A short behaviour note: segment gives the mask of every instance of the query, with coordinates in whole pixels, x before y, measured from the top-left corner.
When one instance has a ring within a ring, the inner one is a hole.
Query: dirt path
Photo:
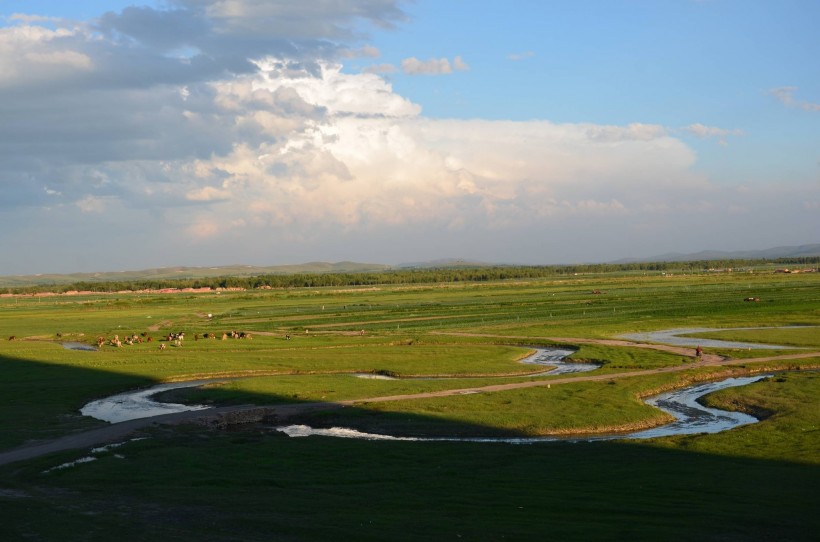
[[[126,421],[66,436],[50,441],[27,445],[0,453],[0,466],[12,463],[31,459],[57,452],[75,449],[89,448],[94,446],[123,440],[136,431],[150,427],[164,425],[175,425],[202,419],[249,410],[260,409],[255,405],[236,405],[238,406],[219,407],[206,410],[189,411]],[[268,413],[282,419],[314,410],[326,410],[346,406],[341,403],[301,403],[264,407]]]
[[[792,354],[759,358],[732,360],[726,360],[717,356],[710,356],[714,359],[708,359],[704,354],[704,359],[698,362],[658,368],[606,374],[592,374],[582,373],[582,376],[566,377],[554,379],[502,384],[469,388],[454,389],[431,392],[393,396],[388,396],[339,402],[344,406],[367,403],[430,398],[479,393],[494,392],[537,387],[546,387],[569,383],[613,380],[638,376],[685,371],[696,367],[709,366],[723,366],[742,365],[754,362],[782,361],[820,357],[820,352]]]
[[[574,373],[578,375],[553,379],[444,390],[435,392],[376,397],[327,403],[323,402],[288,404],[264,407],[268,413],[281,420],[308,412],[379,402],[422,399],[540,387],[579,382],[606,381],[655,374],[681,372],[697,367],[742,365],[758,362],[775,362],[820,357],[820,352],[803,352],[795,354],[729,360],[716,355],[704,354],[699,361],[666,367],[607,374]],[[176,424],[259,408],[254,405],[242,405],[191,411],[127,421],[63,437],[52,441],[29,445],[0,453],[0,465],[26,460],[65,450],[86,448],[123,439],[139,429],[166,424]],[[688,348],[605,339],[563,338],[548,338],[552,341],[570,344],[596,344],[645,348],[675,353],[694,359],[694,349]],[[533,340],[532,336],[519,339]]]

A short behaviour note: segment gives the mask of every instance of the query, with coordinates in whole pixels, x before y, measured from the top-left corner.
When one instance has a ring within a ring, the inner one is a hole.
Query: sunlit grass
[[[518,362],[534,345],[572,344],[571,337],[605,338],[628,332],[680,327],[734,327],[820,324],[820,278],[815,274],[788,276],[767,274],[723,275],[597,275],[503,282],[356,288],[319,288],[197,294],[115,294],[109,295],[0,298],[0,337],[15,335],[18,341],[0,341],[0,356],[16,361],[0,367],[6,383],[22,383],[3,394],[0,417],[8,420],[7,442],[15,441],[16,399],[27,393],[26,428],[47,427],[53,432],[76,425],[77,408],[86,400],[154,382],[220,376],[336,374],[358,372],[411,376],[449,376],[453,379],[425,383],[406,381],[388,384],[340,378],[330,387],[300,389],[299,380],[261,380],[245,391],[261,402],[328,398],[360,398],[375,394],[458,387],[486,376],[523,376],[538,369]],[[573,358],[601,363],[603,373],[681,365],[684,359],[678,355],[643,349],[582,344]],[[106,345],[98,352],[73,352],[46,341],[69,340],[93,344],[98,336],[144,334],[154,337],[154,342],[116,348]],[[748,332],[760,340],[799,346],[818,346],[812,330],[769,330]],[[228,333],[235,330],[254,334],[253,340],[193,340],[196,335]],[[158,350],[158,341],[174,331],[186,331],[185,345]],[[743,339],[747,331],[722,332],[725,338]],[[243,385],[233,384],[233,401],[243,394]],[[731,357],[749,357],[756,353],[728,350]],[[761,298],[760,302],[744,302],[749,295]],[[472,409],[470,399],[462,407]]]

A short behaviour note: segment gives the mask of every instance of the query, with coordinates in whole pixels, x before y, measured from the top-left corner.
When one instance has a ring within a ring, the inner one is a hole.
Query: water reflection
[[[93,351],[95,352],[99,350],[95,347],[84,343],[76,342],[62,342],[61,345],[66,349],[72,350],[87,351]]]
[[[399,437],[361,432],[353,429],[336,427],[327,429],[315,428],[304,425],[277,426],[276,430],[284,433],[291,437],[324,436],[373,440],[394,440],[427,442],[448,441],[471,442],[494,442],[516,444],[529,444],[560,441],[594,441],[628,439],[644,439],[665,436],[720,432],[756,422],[760,420],[744,413],[725,411],[705,407],[697,403],[697,399],[720,389],[746,385],[767,377],[765,376],[731,378],[720,381],[701,384],[661,394],[648,399],[645,402],[663,410],[676,418],[675,422],[652,429],[626,434],[578,438],[550,437],[504,438],[435,438]]]
[[[161,403],[151,398],[155,395],[165,391],[199,386],[214,381],[206,380],[163,384],[140,390],[126,392],[88,403],[79,411],[84,415],[112,423],[116,423],[130,420],[150,417],[173,413],[206,409],[211,407],[200,405],[187,405],[172,403]]]
[[[389,440],[503,442],[519,444],[561,440],[583,440],[640,439],[664,436],[703,433],[714,433],[757,422],[756,418],[743,413],[725,411],[704,407],[698,403],[697,399],[711,392],[730,387],[741,386],[760,380],[765,376],[730,378],[721,381],[705,383],[669,392],[646,399],[646,403],[661,409],[675,417],[675,422],[659,427],[630,434],[579,439],[571,439],[550,437],[514,438],[408,438],[364,433],[346,428],[316,429],[305,426],[287,426],[276,429],[294,437],[317,435],[374,440]],[[223,379],[193,381],[161,384],[150,388],[123,393],[88,403],[81,410],[81,414],[112,423],[173,413],[209,409],[204,405],[189,405],[159,402],[152,398],[159,393],[175,389],[195,387],[209,383],[224,381]],[[594,370],[598,365],[566,363],[561,360],[575,351],[571,350],[539,349],[523,362],[554,366],[553,370],[544,373],[549,375]]]
[[[753,350],[758,349],[797,349],[799,347],[758,343],[752,343],[682,336],[691,334],[722,331],[766,329],[772,328],[754,327],[745,327],[741,328],[680,328],[650,332],[634,333],[619,335],[619,338],[641,342],[652,342],[678,346],[698,346],[714,348],[740,348]],[[805,326],[784,326],[778,329],[807,327]]]
[[[535,354],[521,361],[524,363],[531,364],[553,366],[554,368],[548,371],[532,376],[541,376],[578,373],[591,371],[600,368],[599,365],[591,363],[581,363],[565,362],[565,358],[575,353],[575,349],[563,349],[555,348],[549,349],[537,348]]]
[[[654,406],[674,416],[677,420],[667,425],[631,434],[629,438],[640,439],[674,435],[702,433],[714,433],[757,422],[757,418],[741,412],[730,412],[706,407],[697,402],[698,398],[718,390],[733,387],[746,385],[760,380],[767,377],[761,376],[732,378],[717,382],[709,382],[692,387],[668,392],[648,399],[646,403]]]

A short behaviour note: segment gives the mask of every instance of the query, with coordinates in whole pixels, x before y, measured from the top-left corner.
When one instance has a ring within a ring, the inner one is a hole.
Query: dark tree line
[[[683,262],[640,262],[628,263],[533,266],[452,267],[415,269],[411,268],[376,272],[348,273],[304,273],[249,276],[231,276],[207,278],[187,278],[116,281],[82,281],[69,284],[44,284],[6,289],[9,293],[28,294],[47,292],[87,291],[105,293],[124,291],[200,288],[220,289],[233,288],[249,289],[270,288],[280,289],[293,288],[392,285],[499,281],[513,279],[545,278],[581,274],[628,272],[699,272],[757,267],[766,265],[793,266],[816,266],[820,261],[820,257],[800,257],[769,260],[710,260]]]

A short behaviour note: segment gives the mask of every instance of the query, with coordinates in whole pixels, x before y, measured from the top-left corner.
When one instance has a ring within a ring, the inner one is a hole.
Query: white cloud
[[[203,202],[222,201],[230,198],[230,193],[226,190],[208,186],[198,188],[191,191],[186,194],[186,199],[193,201]]]
[[[210,83],[208,90],[190,85],[183,101],[177,86],[167,88],[167,97],[174,96],[178,110],[168,109],[176,134],[165,147],[171,153],[160,159],[134,154],[118,162],[96,161],[91,168],[81,164],[61,181],[94,192],[75,204],[85,213],[105,214],[113,202],[163,211],[159,222],[201,240],[233,235],[292,236],[294,226],[308,239],[324,230],[342,232],[376,232],[386,228],[439,226],[454,231],[472,231],[478,226],[502,230],[537,224],[540,220],[587,216],[624,216],[638,212],[645,205],[661,205],[673,194],[709,185],[688,170],[695,161],[692,151],[660,125],[634,123],[626,126],[424,118],[418,106],[396,94],[384,79],[374,74],[345,74],[338,64],[322,62],[314,73],[308,73],[297,64],[271,57],[256,62],[260,73]],[[170,142],[197,137],[204,143],[224,138],[232,143],[195,158]]]
[[[464,62],[461,56],[455,56],[453,63],[453,68],[458,71],[467,71],[470,69],[469,65]]]
[[[89,56],[75,51],[52,51],[48,52],[29,52],[24,55],[24,60],[34,64],[44,64],[56,66],[67,66],[81,70],[87,71],[92,68],[92,62]]]
[[[339,1],[305,2],[295,2],[291,0],[171,0],[171,3],[193,10],[204,5],[204,14],[215,24],[217,32],[243,36],[274,35],[285,38],[306,39],[348,39],[354,36],[353,28],[358,21],[363,20],[379,26],[390,27],[395,22],[404,20],[405,16],[396,0],[359,0],[355,2]]]
[[[372,74],[349,75],[342,72],[342,65],[322,63],[320,69],[320,77],[306,77],[301,73],[292,74],[288,70],[288,66],[274,59],[267,59],[257,62],[261,72],[261,77],[252,77],[252,88],[273,91],[282,88],[292,89],[305,102],[325,109],[332,114],[351,114],[381,116],[400,116],[415,115],[420,112],[420,107],[394,93],[391,87],[384,79]]]
[[[789,107],[795,107],[806,111],[815,112],[820,111],[820,104],[795,99],[794,94],[799,88],[792,86],[785,86],[776,88],[770,90],[769,94],[773,96],[786,106]]]
[[[101,242],[174,236],[177,243],[157,246],[150,256],[177,265],[185,255],[204,263],[272,258],[295,262],[304,257],[401,261],[431,246],[441,252],[473,246],[487,259],[520,261],[539,244],[561,239],[565,251],[552,261],[577,259],[583,246],[612,251],[615,241],[639,242],[692,230],[694,235],[729,235],[722,208],[742,216],[778,216],[793,231],[816,231],[817,190],[800,184],[791,192],[772,186],[739,191],[718,185],[694,168],[697,157],[682,135],[724,140],[743,131],[698,124],[675,129],[652,123],[608,124],[426,118],[419,105],[396,92],[380,74],[397,70],[391,63],[372,66],[363,73],[347,74],[337,60],[351,54],[374,59],[379,51],[361,45],[361,20],[384,26],[402,18],[396,2],[385,0],[310,3],[254,0],[170,0],[168,11],[136,8],[103,17],[95,27],[22,18],[0,32],[0,205],[11,228],[0,228],[0,246],[17,243],[9,232],[25,231],[26,241],[61,252],[51,237],[76,238],[101,237]],[[459,55],[451,59],[406,59],[400,68],[409,74],[445,74],[470,68]],[[121,266],[148,266],[145,253],[124,253]],[[803,107],[787,86],[772,93],[788,106]],[[746,224],[738,235],[765,235],[767,230]],[[183,49],[192,52],[183,60],[171,53]],[[73,203],[59,204],[60,195],[71,195]],[[783,212],[770,210],[775,200],[782,202]]]
[[[44,16],[33,14],[14,13],[6,18],[9,22],[16,23],[32,24],[41,23],[54,23],[59,24],[63,23],[62,19],[53,17]]]
[[[451,74],[454,70],[461,71],[469,70],[469,66],[464,62],[460,56],[456,56],[452,63],[446,58],[435,58],[424,61],[419,60],[415,57],[407,58],[401,61],[401,66],[404,73],[410,75],[440,75]]]
[[[71,49],[77,38],[86,39],[78,31],[60,28],[54,30],[39,26],[13,26],[0,29],[0,74],[0,88],[33,83],[42,83],[86,73],[93,69],[93,60],[82,51]]]
[[[384,74],[388,74],[397,72],[398,68],[394,65],[387,63],[383,63],[381,64],[375,64],[367,67],[363,70],[365,73]]]
[[[75,205],[84,213],[102,214],[106,209],[106,198],[97,197],[92,195],[87,195],[82,199],[75,202]]]
[[[259,63],[263,73],[216,86],[216,100],[236,113],[236,124],[256,127],[260,132],[259,140],[236,144],[228,154],[198,161],[186,198],[203,203],[220,200],[220,206],[187,209],[189,215],[221,213],[222,234],[233,229],[280,229],[298,224],[305,229],[337,226],[345,231],[369,231],[385,226],[437,223],[449,228],[483,222],[498,228],[534,221],[545,213],[544,201],[557,201],[548,207],[551,216],[611,213],[628,214],[678,189],[703,184],[703,180],[687,171],[695,159],[691,150],[660,126],[644,124],[617,126],[531,122],[443,120],[423,118],[418,107],[395,95],[383,80],[370,74],[344,75],[337,65],[322,65],[320,78],[308,78],[288,71],[274,58]],[[296,122],[270,108],[285,93],[300,102],[304,113],[322,110],[322,114]],[[213,187],[218,172],[221,188]]]
[[[526,51],[521,53],[512,53],[507,56],[508,59],[514,61],[518,61],[535,56],[535,53],[532,51]]]
[[[741,129],[725,129],[717,127],[707,126],[699,123],[695,123],[685,127],[681,130],[701,138],[717,138],[724,139],[728,136],[741,136],[745,134]]]
[[[216,236],[220,230],[219,225],[213,221],[209,221],[204,218],[187,227],[186,231],[191,239],[200,241],[210,239]]]
[[[365,46],[358,49],[345,49],[339,52],[342,58],[360,58],[364,57],[369,58],[378,58],[381,54],[378,48],[371,46]]]
[[[679,129],[679,131],[693,135],[701,139],[716,139],[718,144],[725,147],[728,146],[728,137],[739,137],[745,135],[744,131],[739,129],[727,129],[711,126],[704,125],[700,123],[695,123]]]

